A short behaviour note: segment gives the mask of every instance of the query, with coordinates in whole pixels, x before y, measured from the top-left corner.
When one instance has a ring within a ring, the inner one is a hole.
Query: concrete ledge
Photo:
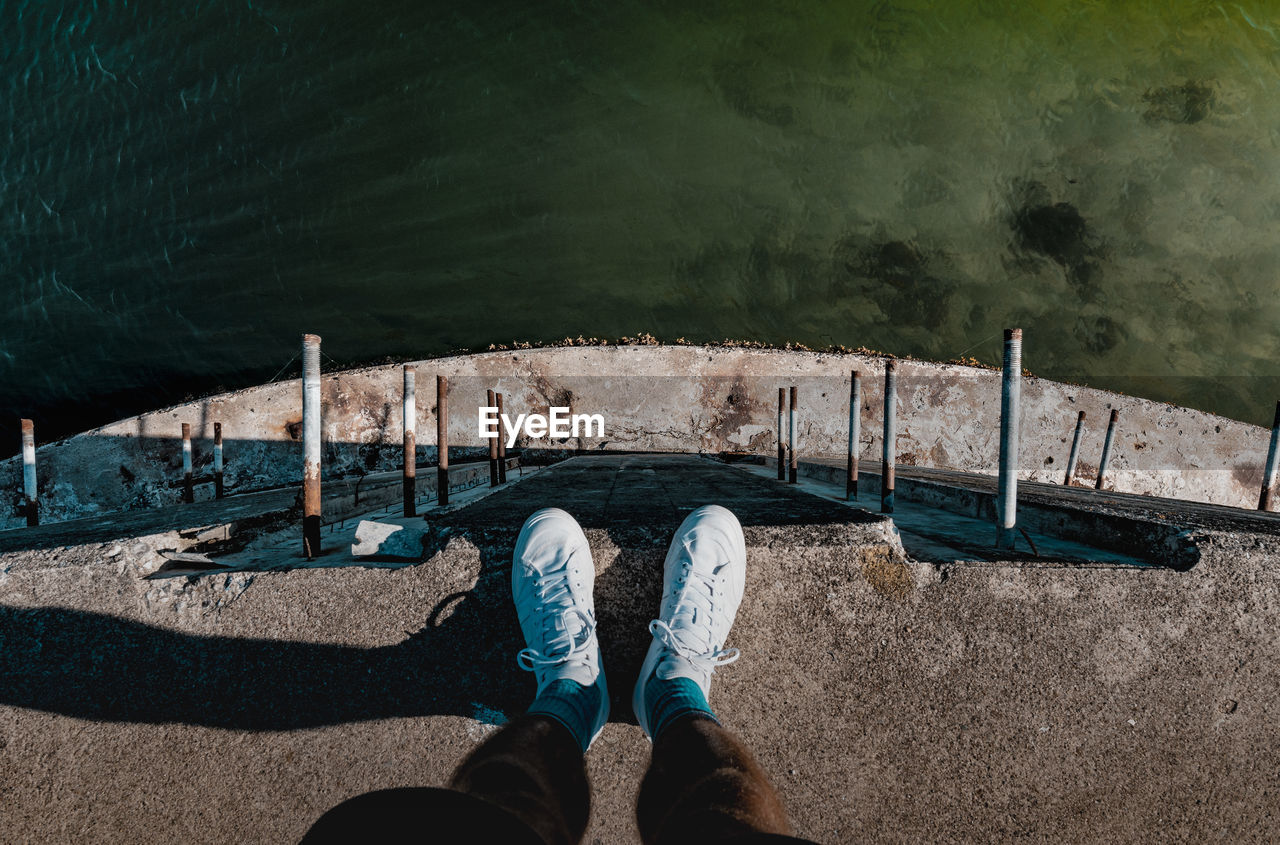
[[[1200,558],[1195,541],[1185,527],[1176,522],[1081,507],[1068,503],[1055,504],[1042,499],[1040,502],[1018,501],[1018,524],[1044,534],[1130,555],[1153,564],[1179,570],[1190,569]],[[895,475],[895,499],[912,502],[979,519],[996,524],[996,496],[992,480],[975,476],[971,486]],[[829,463],[798,461],[798,475],[844,487],[847,468]],[[860,499],[868,509],[878,512],[882,476],[877,462],[874,469],[859,468]],[[777,458],[765,458],[763,464],[776,468]]]

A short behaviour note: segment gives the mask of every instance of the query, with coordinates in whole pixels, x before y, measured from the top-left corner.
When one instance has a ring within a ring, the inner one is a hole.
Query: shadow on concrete
[[[507,714],[522,712],[532,695],[532,679],[516,667],[515,655],[524,644],[510,596],[511,558],[520,525],[536,509],[553,505],[571,511],[589,533],[603,529],[620,552],[596,580],[596,600],[602,651],[612,698],[612,721],[633,721],[629,695],[649,640],[646,624],[657,612],[666,546],[685,514],[703,503],[720,502],[736,512],[750,535],[752,527],[874,521],[874,517],[688,456],[614,456],[574,461],[450,513],[441,514],[437,524],[479,548],[482,568],[472,589],[452,594],[424,613],[423,626],[398,645],[371,648],[188,634],[97,613],[59,608],[0,608],[0,703],[98,721],[189,724],[243,730],[288,730],[391,717],[449,714],[477,717],[485,707]]]
[[[0,608],[0,626],[6,631],[0,661],[0,703],[97,721],[188,724],[244,730],[287,730],[391,717],[436,714],[474,715],[477,702],[504,712],[527,705],[528,684],[514,664],[514,619],[498,618],[496,596],[486,602],[480,587],[465,597],[451,597],[429,612],[423,628],[398,645],[379,648],[356,648],[274,640],[198,636],[162,629],[106,615],[56,608]],[[446,622],[437,622],[446,607],[456,605]]]

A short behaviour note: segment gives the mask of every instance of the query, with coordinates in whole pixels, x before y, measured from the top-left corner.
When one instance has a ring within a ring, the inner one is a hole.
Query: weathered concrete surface
[[[1280,536],[1280,514],[1174,499],[1070,487],[1043,482],[1023,481],[1018,486],[1017,524],[1020,531],[1028,531],[1041,549],[1071,541],[1136,557],[1153,564],[1186,569],[1199,559],[1198,535],[1201,531]],[[975,559],[1006,560],[1008,556],[990,548],[996,520],[997,479],[988,475],[906,466],[896,473],[894,520],[903,523],[904,503],[924,507],[921,513],[931,524],[925,533],[943,539],[955,530],[940,524],[946,522],[946,513],[970,518],[973,534],[941,552],[951,557],[927,557],[922,559],[951,561]],[[835,487],[837,497],[843,500],[847,467],[844,460],[813,458],[797,462],[802,486],[807,480]],[[859,472],[860,506],[880,510],[881,461],[862,461]],[[772,478],[778,461],[766,456],[754,469]],[[1101,561],[1106,557],[1090,550],[1086,559]],[[1028,547],[1019,540],[1023,554]],[[913,530],[919,525],[909,518]],[[832,495],[829,486],[822,493]]]
[[[534,684],[513,662],[522,641],[509,596],[510,553],[522,518],[544,504],[566,507],[584,524],[597,568],[597,609],[614,710],[588,761],[596,801],[587,842],[635,842],[632,802],[649,750],[626,705],[660,589],[660,566],[669,536],[688,509],[713,500],[738,512],[748,539],[748,588],[731,641],[745,656],[718,673],[710,701],[726,724],[745,738],[783,794],[799,832],[822,841],[1224,841],[1265,842],[1280,836],[1280,635],[1280,578],[1275,537],[1205,533],[1201,560],[1191,571],[1069,568],[1011,564],[928,566],[910,562],[881,519],[692,457],[578,458],[433,520],[449,544],[424,565],[389,569],[301,569],[141,581],[157,563],[148,538],[122,549],[103,543],[0,555],[0,790],[6,829],[29,841],[292,842],[328,807],[362,790],[439,782],[499,721],[527,706]]]
[[[477,435],[476,411],[489,387],[505,393],[509,413],[544,412],[553,404],[606,416],[606,437],[598,439],[521,441],[523,446],[681,452],[750,451],[763,454],[773,451],[777,387],[798,384],[800,447],[805,454],[845,454],[849,370],[861,370],[864,381],[863,456],[879,455],[883,360],[866,356],[687,346],[559,347],[490,353],[416,362],[420,373],[448,375],[451,385],[450,439],[455,449],[480,455],[486,447]],[[40,500],[43,518],[55,520],[177,501],[181,461],[180,424],[192,423],[197,478],[210,476],[212,422],[223,422],[228,489],[242,491],[299,480],[301,391],[297,380],[269,384],[123,420],[39,450]],[[1078,409],[1089,415],[1077,477],[1092,480],[1110,408],[1122,414],[1107,485],[1112,489],[1255,508],[1269,434],[1263,429],[1213,415],[1098,390],[1028,378],[1023,385],[1021,478],[1060,482]],[[899,463],[994,473],[998,447],[999,373],[920,361],[899,361]],[[401,366],[390,365],[329,375],[323,378],[325,470],[329,477],[395,468],[401,459]],[[435,461],[434,395],[423,390],[418,397],[419,460]],[[18,492],[22,480],[17,458],[0,463],[0,490]],[[0,513],[0,528],[21,525],[19,513]],[[1035,368],[1034,337],[1028,337],[1026,364]],[[197,497],[212,496],[211,483],[197,485]]]

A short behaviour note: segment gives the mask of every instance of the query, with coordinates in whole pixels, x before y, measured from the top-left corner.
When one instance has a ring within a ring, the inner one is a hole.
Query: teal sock
[[[547,716],[559,722],[569,730],[585,753],[592,739],[595,722],[603,705],[601,689],[598,685],[585,686],[572,680],[560,679],[550,683],[528,709],[527,714]]]
[[[693,681],[687,678],[680,677],[667,680],[661,680],[655,676],[645,687],[644,703],[649,715],[649,724],[652,730],[652,736],[655,740],[669,724],[677,718],[691,713],[695,713],[718,722],[711,710],[699,686]]]

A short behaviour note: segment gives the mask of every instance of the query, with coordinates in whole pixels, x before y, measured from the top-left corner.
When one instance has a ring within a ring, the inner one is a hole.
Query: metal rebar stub
[[[224,462],[222,432],[222,422],[213,422],[214,435],[213,454],[213,465],[215,489],[215,499],[221,499],[225,496],[224,479]]]
[[[191,435],[191,427],[189,423],[181,423],[182,450],[183,486],[182,502],[191,504],[194,500],[193,485],[193,461]]]
[[[778,387],[777,435],[777,478],[780,482],[786,480],[787,451],[784,421],[786,402],[786,391],[785,387]]]
[[[32,527],[39,525],[38,512],[38,491],[36,469],[36,453],[34,437],[34,425],[32,419],[20,419],[22,455],[23,459],[23,478],[24,504],[27,526]]]
[[[789,452],[788,483],[795,484],[798,480],[797,424],[797,387],[793,385],[789,390],[790,405],[789,410]]]
[[[1071,486],[1073,481],[1074,476],[1078,461],[1079,449],[1082,437],[1084,422],[1086,418],[1086,411],[1079,411],[1077,419],[1070,453],[1063,482],[1065,486]]]
[[[847,476],[846,485],[846,500],[856,500],[858,496],[858,447],[860,435],[861,389],[860,375],[859,371],[851,371],[848,432]]]
[[[437,471],[437,504],[442,507],[448,505],[449,495],[448,469],[449,465],[448,414],[448,381],[446,376],[437,375],[437,448],[438,452]]]
[[[1022,330],[1016,328],[1005,330],[1002,381],[999,468],[997,483],[997,528],[996,547],[1000,549],[1013,549],[1015,545],[1016,529],[1017,475],[1019,448],[1022,344]]]
[[[881,489],[881,508],[883,513],[894,513],[894,499],[897,425],[896,416],[896,361],[888,359],[885,368],[883,439]]]
[[[322,433],[320,367],[320,347],[321,339],[318,335],[306,334],[303,338],[302,358],[303,364],[302,394],[303,414],[303,550],[306,557],[311,560],[321,553],[321,437]]]
[[[1103,449],[1095,483],[1095,489],[1102,490],[1104,486],[1105,474],[1109,464],[1118,418],[1118,409],[1112,409],[1105,437]]]
[[[402,410],[403,420],[403,474],[402,478],[403,494],[403,513],[405,517],[414,517],[416,513],[416,368],[406,364],[403,368],[403,406]]]
[[[498,437],[489,438],[488,452],[490,480],[490,486],[493,487],[499,485],[498,456]],[[489,410],[496,408],[495,401],[495,390],[489,389],[486,393],[486,417]]]
[[[505,484],[507,480],[507,469],[506,465],[507,449],[506,443],[507,433],[503,415],[504,397],[501,392],[495,392],[495,404],[497,409],[499,434],[498,441],[498,484]]]
[[[1278,400],[1272,429],[1267,459],[1265,465],[1258,509],[1264,511],[1270,511],[1274,498],[1278,472],[1280,472],[1280,402]]]

